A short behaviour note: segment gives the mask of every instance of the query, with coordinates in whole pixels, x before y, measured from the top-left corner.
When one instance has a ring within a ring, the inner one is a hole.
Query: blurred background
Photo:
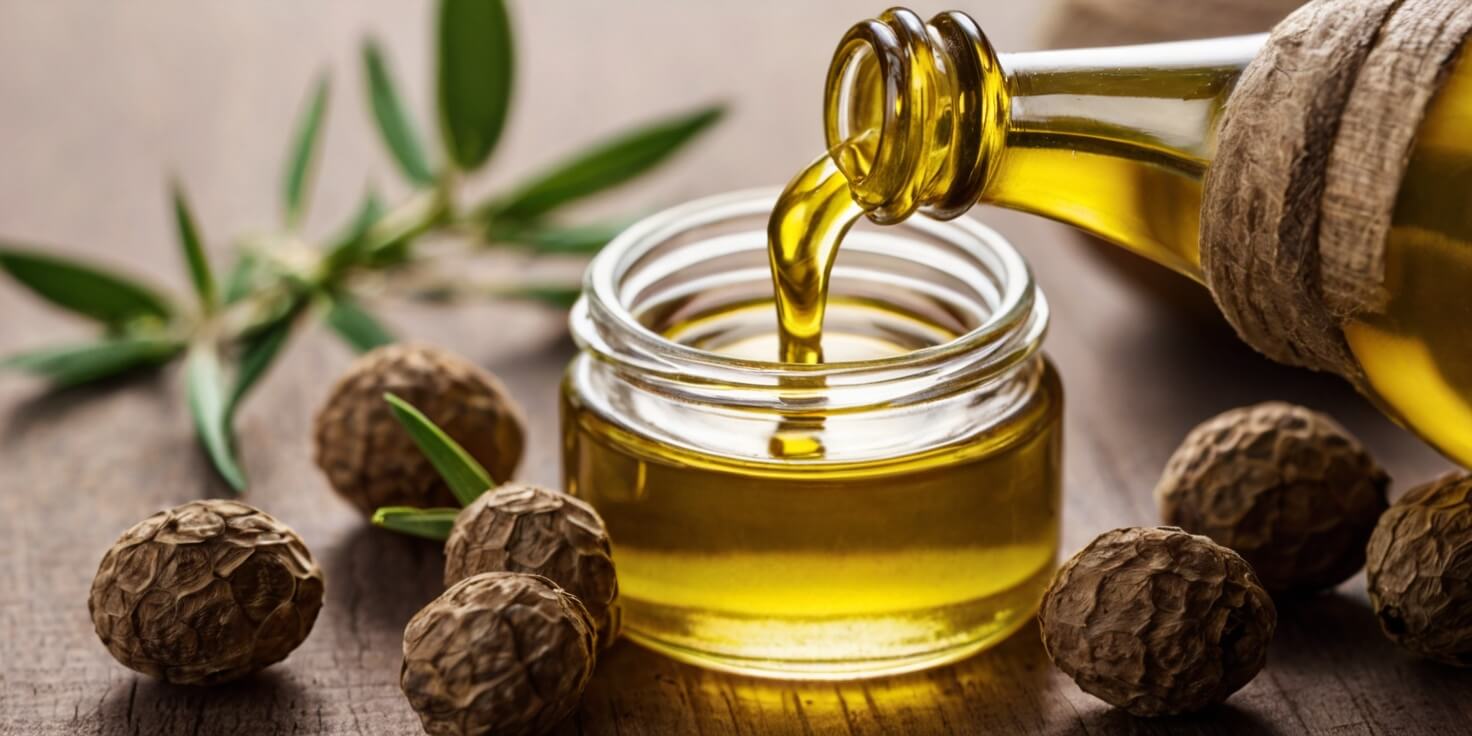
[[[371,123],[360,69],[359,42],[368,33],[381,39],[421,132],[431,130],[433,60],[431,3],[381,0],[300,3],[287,0],[222,4],[167,0],[120,4],[69,0],[41,3],[12,0],[0,6],[0,159],[7,163],[0,189],[0,234],[85,246],[137,260],[172,258],[174,247],[161,193],[166,172],[175,171],[188,184],[199,218],[220,237],[274,222],[281,165],[298,112],[316,75],[331,70],[334,82],[309,230],[332,228],[348,217],[367,181],[377,181],[393,199],[398,178]],[[637,2],[513,2],[518,68],[511,118],[488,174],[471,187],[486,192],[601,136],[653,118],[716,101],[729,103],[728,117],[675,164],[590,208],[612,212],[659,206],[745,186],[778,186],[822,150],[820,96],[830,54],[845,28],[884,6],[842,1],[687,2],[682,0],[641,0]],[[1035,26],[1046,4],[985,2],[975,9],[1000,47],[1014,49],[1036,46]],[[926,1],[915,8],[926,15],[950,6]]]

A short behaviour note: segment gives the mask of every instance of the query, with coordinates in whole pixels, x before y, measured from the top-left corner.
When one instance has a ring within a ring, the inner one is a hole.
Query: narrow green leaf
[[[394,394],[389,393],[384,396],[399,423],[407,430],[412,438],[464,507],[496,485],[486,470],[457,443],[417,409]]]
[[[237,361],[236,373],[227,408],[227,422],[233,417],[240,403],[264,374],[277,357],[295,327],[298,317],[302,310],[299,302],[280,317],[242,342]]]
[[[14,370],[46,378],[55,388],[71,387],[115,376],[134,369],[162,365],[182,351],[182,344],[172,339],[139,337],[120,337],[83,344],[48,348],[11,356],[0,360],[0,370]]]
[[[229,401],[219,356],[212,345],[197,345],[190,349],[186,364],[187,391],[188,401],[198,435],[219,474],[237,493],[246,489],[246,479],[234,451],[232,431],[229,425]]]
[[[487,235],[492,242],[507,242],[530,246],[533,252],[540,255],[587,255],[595,253],[631,224],[633,220],[622,220],[612,222],[563,227],[539,224],[527,227],[498,228],[494,222]]]
[[[512,299],[521,299],[540,302],[559,308],[566,309],[571,307],[581,295],[581,288],[576,286],[548,285],[532,285],[513,288],[496,293],[500,296]]]
[[[166,299],[150,288],[130,279],[69,260],[33,251],[0,247],[0,267],[23,285],[55,305],[116,327],[140,318],[168,319],[173,312]]]
[[[179,238],[195,289],[203,309],[207,313],[213,312],[217,305],[217,294],[214,278],[193,216],[182,188],[177,181],[171,185],[174,212]]]
[[[335,296],[326,318],[328,325],[351,346],[360,353],[393,343],[397,341],[393,334],[372,315],[350,298],[345,296]]]
[[[438,67],[437,84],[439,119],[444,146],[450,157],[462,170],[471,171],[485,163],[501,136],[510,102],[514,73],[513,35],[508,13],[502,0],[441,0],[438,24]]]
[[[649,170],[670,156],[719,119],[725,110],[720,106],[712,106],[695,112],[661,120],[615,137],[575,155],[523,184],[502,201],[490,203],[483,215],[524,220],[533,219],[567,203],[617,186]]]
[[[325,113],[330,87],[325,75],[318,80],[313,94],[298,124],[287,165],[284,182],[285,221],[290,227],[298,223],[305,209],[309,181],[315,162],[315,152],[321,126]]]
[[[372,518],[373,525],[401,533],[433,540],[443,541],[447,539],[461,509],[445,508],[422,509],[411,507],[397,506],[377,508]]]
[[[362,52],[373,113],[384,141],[407,179],[421,188],[435,184],[435,177],[431,169],[420,138],[402,104],[377,40],[369,39],[363,45]]]
[[[230,305],[236,303],[251,293],[260,266],[258,254],[253,250],[242,250],[238,255],[234,264],[226,274],[223,299],[225,304]]]
[[[323,270],[329,284],[348,267],[362,260],[367,243],[367,237],[371,227],[383,216],[384,207],[376,192],[369,190],[355,215],[342,234],[335,238],[325,257]]]

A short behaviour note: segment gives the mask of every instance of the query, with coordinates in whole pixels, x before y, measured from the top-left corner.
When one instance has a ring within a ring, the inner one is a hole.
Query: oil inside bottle
[[[995,54],[973,19],[945,12],[927,21],[897,8],[856,26],[845,38],[831,68],[825,116],[831,146],[885,123],[889,156],[837,157],[841,170],[877,182],[864,188],[870,206],[894,207],[897,220],[923,207],[949,216],[977,202],[1001,206],[1070,223],[1202,282],[1198,237],[1203,181],[1213,162],[1219,127],[1239,76],[1264,43],[1267,34],[1126,47]],[[1472,277],[1472,163],[1472,56],[1463,49],[1444,74],[1419,126],[1403,176],[1386,245],[1383,302],[1343,319],[1344,337],[1369,382],[1371,398],[1386,413],[1457,462],[1472,465],[1472,304],[1466,297]],[[978,152],[986,165],[958,166],[958,152]]]

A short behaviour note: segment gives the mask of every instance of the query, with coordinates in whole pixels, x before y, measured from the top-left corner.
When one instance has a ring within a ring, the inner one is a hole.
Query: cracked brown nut
[[[458,514],[445,547],[446,559],[444,582],[448,586],[474,574],[498,571],[529,573],[546,577],[576,596],[590,613],[601,647],[613,644],[620,626],[617,583],[609,538],[603,521],[589,504],[566,494],[526,484],[509,484],[482,495]]]
[[[282,660],[308,636],[323,603],[323,575],[297,533],[272,517],[243,503],[223,500],[193,501],[152,516],[126,531],[104,556],[92,585],[88,607],[97,633],[110,653],[128,668],[172,683],[212,685],[237,679]]]
[[[544,577],[518,573],[496,572],[478,574],[456,583],[412,618],[405,631],[400,685],[428,733],[444,736],[491,734],[506,736],[541,734],[555,726],[576,707],[593,669],[595,644],[592,623],[580,601]]]
[[[1381,513],[1387,508],[1386,491],[1390,479],[1354,437],[1326,415],[1283,402],[1269,402],[1226,412],[1193,429],[1170,460],[1155,492],[1163,523],[1209,537],[1244,556],[1266,588],[1273,592],[1311,591],[1332,587],[1354,575],[1365,563],[1365,545]]]
[[[1277,620],[1274,604],[1245,561],[1234,552],[1203,537],[1168,527],[1119,529],[1102,534],[1064,564],[1055,575],[1043,599],[1039,615],[1045,649],[1055,665],[1091,695],[1135,715],[1149,716],[1190,713],[1220,702],[1249,682],[1262,669]]]
[[[476,459],[497,483],[511,478],[523,453],[525,424],[521,411],[497,379],[462,358],[436,348],[419,345],[390,345],[364,354],[340,380],[315,418],[316,461],[335,490],[367,515],[384,506],[459,507],[458,500],[404,428],[395,419],[383,395],[392,392],[417,408]]]
[[[1386,636],[1404,648],[1421,656],[1456,666],[1472,667],[1472,474],[1451,474],[1409,491],[1382,516],[1368,545],[1367,584],[1371,605]]]

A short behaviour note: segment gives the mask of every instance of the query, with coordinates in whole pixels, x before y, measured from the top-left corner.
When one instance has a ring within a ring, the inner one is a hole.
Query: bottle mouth
[[[942,222],[919,218],[896,228],[857,227],[849,233],[830,281],[830,297],[881,300],[949,320],[950,341],[869,360],[798,364],[738,357],[673,340],[663,332],[670,315],[688,314],[710,306],[772,296],[765,226],[779,192],[769,189],[731,193],[694,201],[651,216],[627,229],[602,250],[585,273],[583,295],[570,312],[573,338],[587,354],[619,371],[624,379],[654,389],[716,404],[782,409],[818,405],[829,411],[924,400],[1001,377],[1036,353],[1047,325],[1047,307],[1021,257],[1001,235],[970,219]]]
[[[828,73],[825,92],[825,139],[836,164],[850,182],[855,197],[875,223],[893,224],[921,209],[935,219],[951,219],[963,213],[978,200],[998,162],[1005,140],[1010,99],[995,51],[974,20],[960,12],[940,13],[927,22],[911,11],[899,7],[853,26],[841,40]]]

